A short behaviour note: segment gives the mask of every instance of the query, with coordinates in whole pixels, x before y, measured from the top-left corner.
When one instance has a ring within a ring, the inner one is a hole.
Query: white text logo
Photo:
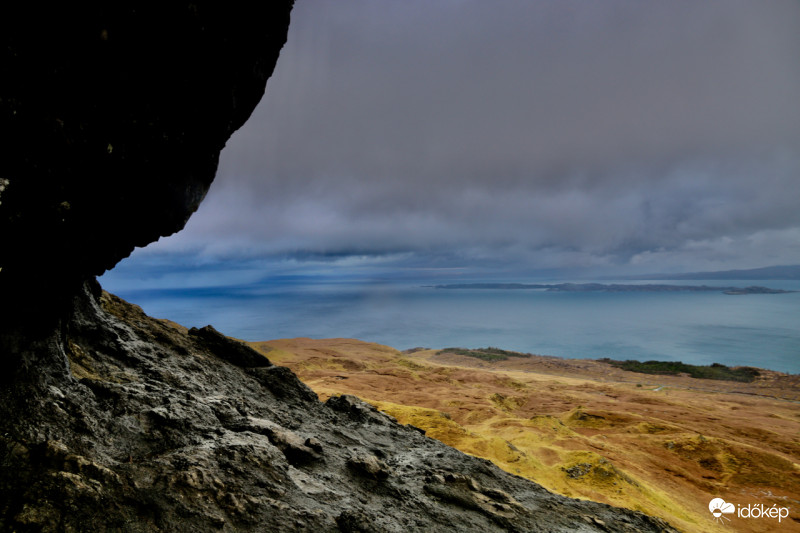
[[[740,518],[777,518],[779,523],[789,515],[789,509],[785,507],[779,507],[775,504],[770,507],[766,507],[762,504],[754,504],[736,507],[734,504],[726,502],[721,498],[715,498],[710,501],[708,506],[710,511],[714,517],[714,520],[720,523],[730,522],[731,519],[724,515],[734,515]]]

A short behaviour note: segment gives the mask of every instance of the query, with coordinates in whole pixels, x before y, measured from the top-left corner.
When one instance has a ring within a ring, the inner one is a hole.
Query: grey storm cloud
[[[161,250],[201,249],[210,254],[360,254],[415,253],[481,258],[502,255],[545,266],[587,264],[759,267],[765,261],[800,262],[800,60],[800,2],[785,0],[762,2],[730,0],[647,2],[635,0],[578,1],[392,0],[297,0],[287,44],[260,107],[224,151],[218,176],[204,204],[182,233],[155,246]]]

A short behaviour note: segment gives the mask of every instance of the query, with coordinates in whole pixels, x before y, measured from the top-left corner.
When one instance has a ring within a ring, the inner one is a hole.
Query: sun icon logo
[[[731,521],[729,517],[724,516],[724,514],[730,514],[735,512],[735,507],[733,504],[725,502],[722,498],[714,498],[709,503],[709,510],[712,514],[716,522],[724,523],[723,520]]]

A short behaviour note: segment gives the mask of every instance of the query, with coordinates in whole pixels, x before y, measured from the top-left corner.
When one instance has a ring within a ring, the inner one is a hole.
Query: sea
[[[800,292],[780,294],[727,295],[720,292],[554,292],[541,290],[487,289],[438,289],[420,282],[368,280],[325,281],[307,282],[263,282],[239,286],[183,289],[108,290],[141,307],[152,317],[167,318],[188,327],[212,325],[224,334],[248,341],[301,337],[316,338],[352,338],[388,345],[400,350],[417,347],[436,348],[454,347],[475,348],[492,346],[508,350],[567,358],[599,358],[672,361],[703,365],[719,363],[731,366],[752,366],[796,374],[800,372]],[[753,285],[800,291],[799,280],[654,281],[640,282],[605,280],[601,283],[634,283],[747,287]],[[567,280],[584,283],[588,280]]]

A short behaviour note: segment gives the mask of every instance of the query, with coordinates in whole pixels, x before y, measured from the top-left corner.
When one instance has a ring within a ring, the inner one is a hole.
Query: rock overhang
[[[59,314],[84,281],[112,267],[134,249],[180,230],[203,199],[215,175],[220,151],[232,133],[246,121],[262,96],[287,35],[292,0],[273,1],[256,7],[239,2],[191,2],[145,3],[130,0],[99,5],[68,4],[4,6],[0,24],[0,114],[3,155],[0,200],[0,314],[5,321],[29,320],[31,315]]]

